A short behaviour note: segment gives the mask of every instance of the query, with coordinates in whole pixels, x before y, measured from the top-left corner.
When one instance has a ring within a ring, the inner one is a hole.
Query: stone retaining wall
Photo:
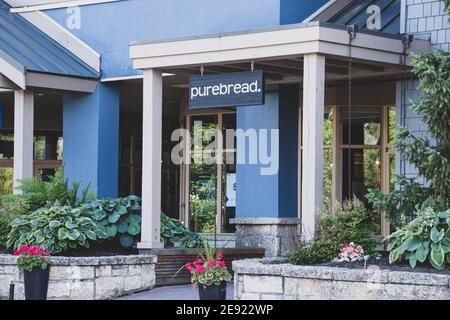
[[[106,300],[134,292],[151,289],[155,286],[155,270],[156,256],[150,255],[136,255],[132,256],[90,257],[52,257],[53,264],[51,268],[48,295],[48,300]],[[16,257],[9,255],[0,255],[0,299],[8,299],[10,283],[15,282],[15,300],[24,300],[23,274],[16,266]]]
[[[283,300],[287,299],[302,300],[380,300],[450,300],[450,274],[445,274],[382,270],[373,266],[366,269],[358,269],[312,266],[296,266],[289,264],[262,264],[260,259],[236,261],[232,263],[235,274],[235,300],[269,300],[278,299]]]

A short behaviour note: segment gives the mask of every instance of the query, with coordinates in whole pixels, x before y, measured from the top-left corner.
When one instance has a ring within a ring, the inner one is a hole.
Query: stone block
[[[279,276],[266,276],[248,275],[244,275],[244,292],[247,293],[279,293],[283,293],[283,278]]]
[[[48,299],[66,299],[70,297],[70,293],[71,285],[70,281],[55,282],[51,281],[49,284],[48,291],[48,296],[47,294]]]
[[[110,299],[118,296],[124,294],[124,278],[120,277],[103,277],[95,279],[95,300],[101,300]]]
[[[139,275],[140,276],[142,272],[142,266],[140,265],[129,265],[128,274],[131,276],[135,275]]]
[[[71,283],[71,287],[70,298],[72,300],[94,300],[95,296],[95,287],[93,279],[92,281],[75,281]]]
[[[112,268],[112,276],[124,276],[128,275],[128,265],[113,265]]]
[[[96,278],[103,277],[108,277],[112,275],[112,269],[111,265],[103,265],[95,268],[95,276]]]
[[[127,292],[135,291],[141,289],[142,283],[142,279],[140,275],[138,276],[134,276],[126,277],[124,280],[124,291]]]

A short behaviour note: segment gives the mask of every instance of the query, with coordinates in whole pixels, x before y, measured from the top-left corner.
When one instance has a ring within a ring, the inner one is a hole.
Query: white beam
[[[161,202],[161,170],[162,148],[162,72],[154,69],[149,69],[144,71],[143,87],[143,142],[142,177],[142,222],[141,241],[138,245],[139,249],[144,250],[162,248],[163,244],[160,241],[160,224]]]
[[[28,90],[16,90],[14,93],[14,165],[13,174],[14,188],[17,188],[19,180],[33,177],[33,139],[34,117],[34,95],[32,91]],[[19,190],[14,189],[15,194],[20,193]]]
[[[322,209],[323,193],[323,143],[324,113],[325,79],[325,57],[317,54],[309,54],[304,56],[303,108],[303,132],[302,183],[302,208],[301,212],[302,222],[302,234],[305,240],[312,240],[315,234],[318,217]]]

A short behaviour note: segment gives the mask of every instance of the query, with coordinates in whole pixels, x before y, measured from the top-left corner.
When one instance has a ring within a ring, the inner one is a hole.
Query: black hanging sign
[[[248,72],[243,72],[209,75],[200,75],[190,76],[189,83],[189,109],[201,109],[240,106],[259,105],[264,104],[264,89],[265,85],[264,76],[262,71],[252,71]]]

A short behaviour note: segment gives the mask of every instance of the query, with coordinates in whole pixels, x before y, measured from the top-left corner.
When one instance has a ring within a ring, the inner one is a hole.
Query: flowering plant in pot
[[[198,259],[197,259],[191,263],[187,263],[184,267],[191,273],[191,281],[194,286],[198,286],[200,300],[226,300],[226,283],[231,281],[232,277],[226,266],[225,262],[223,261],[224,255],[220,250],[209,248],[205,245],[205,255],[200,254]]]
[[[32,246],[24,245],[14,252],[14,255],[17,256],[17,266],[24,271],[25,300],[46,300],[47,295],[51,262],[48,258],[49,252],[38,246]]]

